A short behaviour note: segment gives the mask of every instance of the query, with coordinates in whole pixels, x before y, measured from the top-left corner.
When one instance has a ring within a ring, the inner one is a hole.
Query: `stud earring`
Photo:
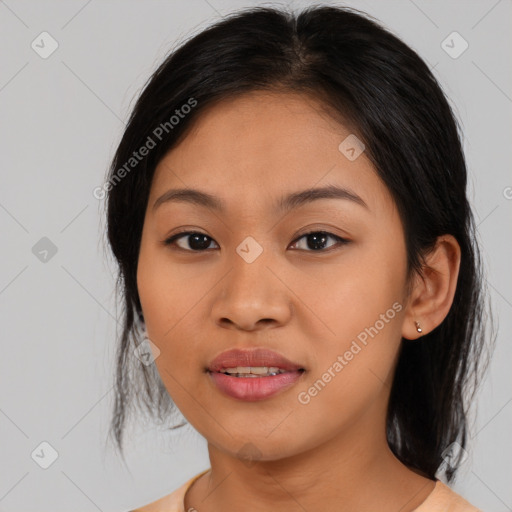
[[[422,330],[420,325],[418,321],[415,321],[416,328],[418,333],[422,333]]]

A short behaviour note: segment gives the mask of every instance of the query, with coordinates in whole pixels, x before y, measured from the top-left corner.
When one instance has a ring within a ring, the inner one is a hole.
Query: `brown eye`
[[[294,243],[295,246],[299,240],[306,239],[305,247],[299,248],[301,250],[305,250],[311,252],[326,252],[326,244],[329,239],[335,240],[336,243],[328,246],[327,249],[329,249],[334,246],[347,244],[349,241],[331,233],[324,231],[311,231],[300,236]]]
[[[168,239],[163,243],[166,245],[177,245],[181,249],[188,251],[195,252],[204,252],[210,245],[213,239],[203,233],[197,232],[183,232],[174,235]],[[186,238],[185,246],[177,244],[176,241],[183,239],[181,238]]]

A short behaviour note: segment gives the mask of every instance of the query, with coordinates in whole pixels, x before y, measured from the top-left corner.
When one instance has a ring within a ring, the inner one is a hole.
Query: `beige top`
[[[481,510],[473,506],[461,496],[453,491],[452,489],[439,480],[436,480],[436,484],[433,490],[422,504],[413,511],[416,512],[482,512]],[[207,469],[190,479],[169,495],[142,508],[129,512],[138,512],[138,510],[144,510],[144,512],[185,512],[184,498],[187,491],[198,478],[211,469]]]

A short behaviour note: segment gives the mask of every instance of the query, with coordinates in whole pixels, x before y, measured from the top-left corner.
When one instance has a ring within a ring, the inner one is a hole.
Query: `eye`
[[[305,238],[306,240],[306,247],[312,247],[312,250],[304,249],[304,247],[300,248],[301,250],[305,250],[308,252],[329,252],[325,250],[325,245],[329,237],[337,242],[329,246],[328,249],[332,248],[333,246],[340,245],[344,245],[350,242],[348,240],[340,237],[331,233],[324,231],[311,231],[302,235],[292,244],[297,246],[297,242]]]
[[[214,240],[203,233],[195,231],[187,231],[178,233],[165,240],[163,245],[170,246],[175,245],[180,249],[191,252],[205,252]],[[299,245],[298,241],[306,238],[306,247],[297,247],[308,252],[327,252],[325,245],[329,238],[336,242],[326,248],[329,249],[337,245],[344,245],[349,243],[349,240],[340,237],[331,233],[324,231],[310,231],[302,235],[292,243],[292,247]],[[177,242],[186,239],[181,245]]]
[[[164,245],[177,245],[181,249],[186,250],[192,252],[204,252],[208,247],[213,239],[203,233],[199,232],[189,231],[191,232],[182,232],[174,235],[164,241]],[[184,242],[185,247],[178,244],[176,242],[181,239],[187,237],[189,238]]]

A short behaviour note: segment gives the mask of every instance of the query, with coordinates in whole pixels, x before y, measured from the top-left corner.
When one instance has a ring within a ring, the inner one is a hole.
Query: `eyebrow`
[[[307,203],[323,199],[341,199],[351,201],[369,210],[369,208],[363,199],[358,195],[349,189],[333,185],[317,188],[312,188],[300,191],[281,197],[278,201],[275,209],[279,213],[295,209]],[[196,189],[188,188],[182,188],[180,189],[170,189],[158,198],[153,205],[153,211],[163,204],[169,202],[183,202],[193,204],[211,209],[220,212],[226,210],[223,201],[217,197],[208,193]]]

